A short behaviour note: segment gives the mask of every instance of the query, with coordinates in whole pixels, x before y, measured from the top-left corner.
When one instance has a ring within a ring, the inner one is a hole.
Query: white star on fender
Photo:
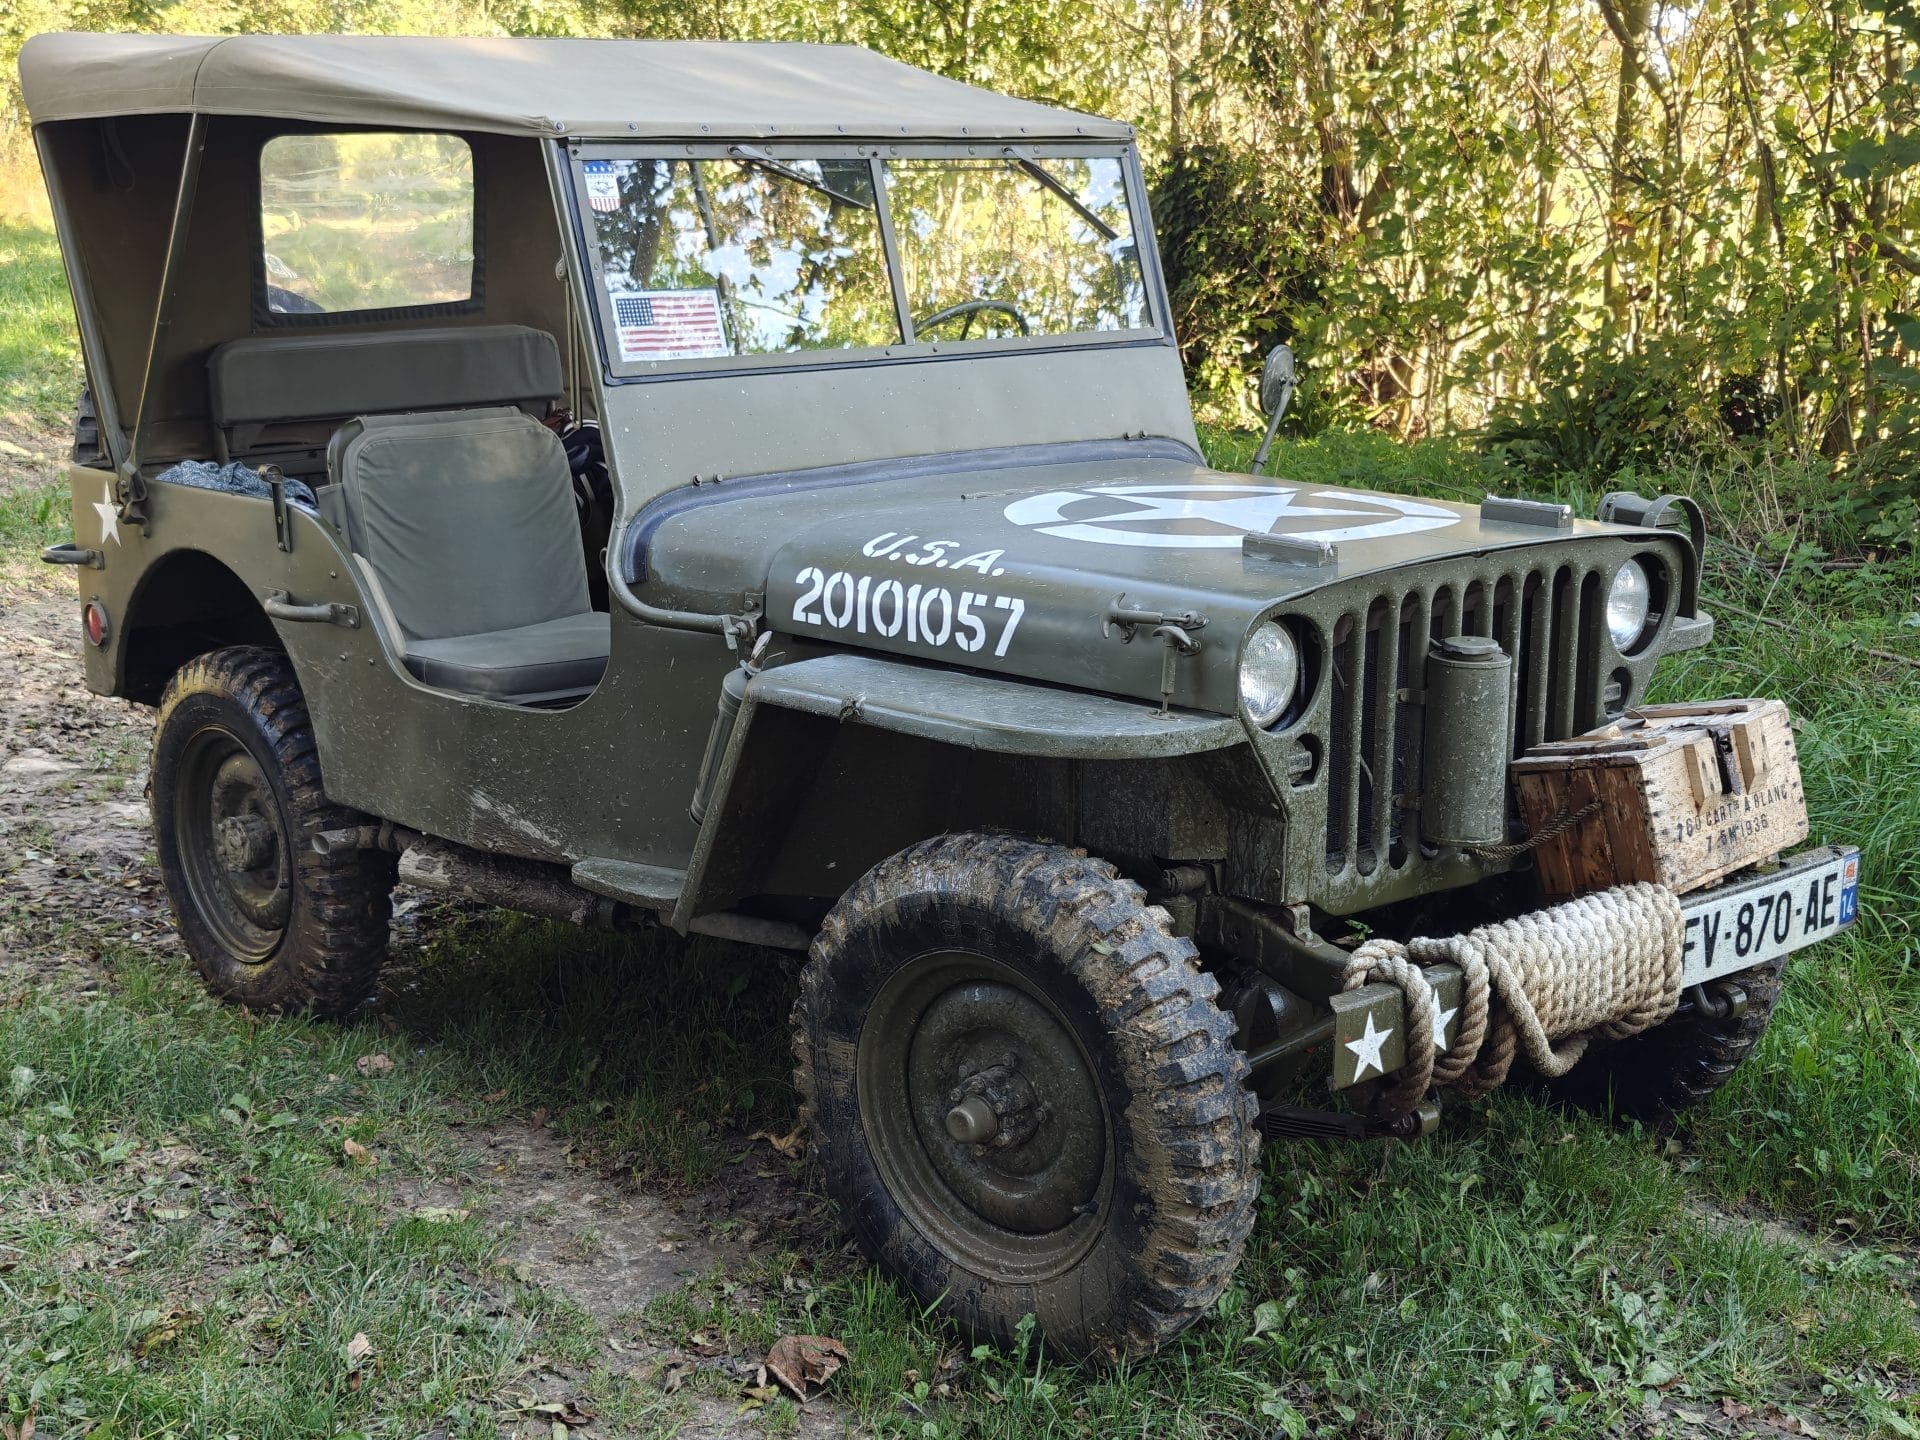
[[[1385,1074],[1381,1048],[1393,1032],[1392,1027],[1376,1031],[1370,1010],[1365,1016],[1365,1032],[1361,1038],[1344,1044],[1356,1056],[1355,1077],[1356,1082],[1363,1078],[1369,1068]]]
[[[1441,1012],[1436,1003],[1433,1021],[1433,1038],[1436,1051],[1446,1051],[1448,1047],[1446,1039],[1446,1026],[1459,1011],[1459,1007]]]
[[[116,545],[122,544],[118,530],[117,508],[114,502],[111,481],[103,481],[103,502],[93,502],[92,507],[100,518],[102,545],[110,537]]]

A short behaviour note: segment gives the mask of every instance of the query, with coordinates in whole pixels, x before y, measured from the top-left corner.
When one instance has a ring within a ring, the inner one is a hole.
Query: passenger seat
[[[548,428],[513,407],[360,417],[341,427],[328,446],[328,470],[339,489],[346,538],[384,627],[409,670],[427,685],[520,704],[577,698],[594,689],[605,669],[609,643],[609,615],[592,610],[568,465],[561,442]]]

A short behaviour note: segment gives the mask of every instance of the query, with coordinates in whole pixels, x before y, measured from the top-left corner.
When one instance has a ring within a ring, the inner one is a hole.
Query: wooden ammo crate
[[[1806,839],[1809,829],[1791,721],[1785,704],[1774,699],[1643,706],[1611,725],[1569,740],[1538,745],[1511,766],[1523,816],[1530,834],[1599,800],[1599,812],[1536,848],[1540,882],[1551,897],[1571,896],[1638,881],[1657,881],[1678,892],[1698,888]]]

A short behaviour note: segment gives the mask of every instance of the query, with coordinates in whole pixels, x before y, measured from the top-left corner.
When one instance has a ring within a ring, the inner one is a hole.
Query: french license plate
[[[1780,869],[1681,898],[1685,921],[1683,984],[1689,986],[1755,966],[1830,937],[1853,924],[1857,916],[1859,854],[1856,848],[1835,846],[1795,856]]]

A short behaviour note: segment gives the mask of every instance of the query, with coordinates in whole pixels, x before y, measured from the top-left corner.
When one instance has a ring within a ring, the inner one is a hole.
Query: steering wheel
[[[914,320],[916,336],[920,331],[934,327],[964,315],[968,319],[957,338],[965,339],[972,327],[972,316],[984,312],[997,312],[1010,317],[1022,336],[1031,334],[1030,325],[1026,318],[1016,306],[1008,302],[994,299],[975,299],[946,307]]]

